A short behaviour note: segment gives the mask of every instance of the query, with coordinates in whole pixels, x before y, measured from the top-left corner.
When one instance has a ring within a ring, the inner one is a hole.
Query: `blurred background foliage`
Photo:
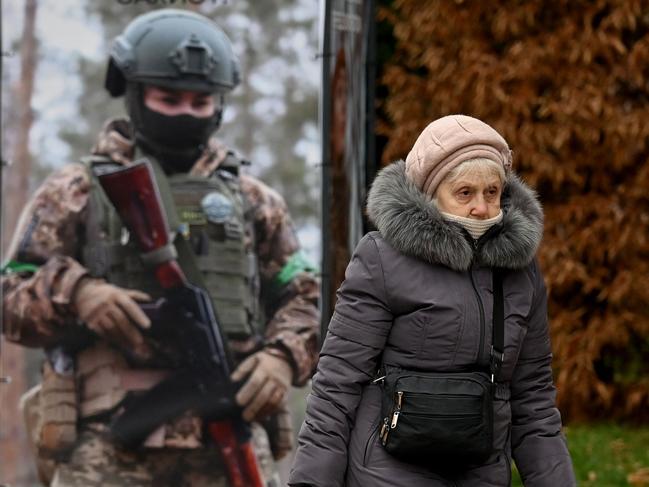
[[[595,419],[649,421],[649,118],[649,2],[637,0],[503,0],[498,2],[454,1],[381,0],[379,12],[379,134],[384,145],[382,164],[405,157],[417,136],[430,121],[447,114],[462,113],[482,119],[502,133],[514,151],[514,169],[537,190],[545,210],[545,232],[540,258],[549,292],[549,308],[559,406],[568,421]]]

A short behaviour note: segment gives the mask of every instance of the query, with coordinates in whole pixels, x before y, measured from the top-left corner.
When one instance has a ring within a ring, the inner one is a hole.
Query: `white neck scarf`
[[[490,219],[482,220],[475,219],[457,216],[449,213],[440,212],[442,216],[445,220],[458,223],[466,229],[472,237],[473,239],[477,240],[490,228],[501,221],[503,217],[502,209],[500,210],[498,215]]]

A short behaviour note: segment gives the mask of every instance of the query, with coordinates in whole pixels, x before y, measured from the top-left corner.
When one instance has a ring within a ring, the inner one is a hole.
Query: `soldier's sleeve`
[[[268,351],[287,358],[293,369],[293,384],[302,387],[311,376],[317,363],[318,353],[319,313],[318,309],[319,283],[314,273],[315,269],[307,260],[300,248],[290,216],[284,200],[278,193],[259,181],[249,176],[242,175],[242,189],[250,204],[255,226],[255,246],[259,261],[259,267],[261,278],[261,293],[268,321],[266,326],[265,343]]]
[[[50,175],[34,194],[21,215],[8,252],[8,260],[2,268],[3,332],[8,340],[27,346],[38,347],[47,346],[57,342],[67,325],[74,321],[71,300],[75,288],[80,278],[87,274],[87,270],[77,261],[82,239],[83,215],[87,204],[90,187],[87,171],[82,164],[70,164]]]

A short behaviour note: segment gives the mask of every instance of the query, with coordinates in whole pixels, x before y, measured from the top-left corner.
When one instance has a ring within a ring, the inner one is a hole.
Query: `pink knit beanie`
[[[438,186],[448,173],[463,162],[477,158],[484,158],[492,160],[502,165],[507,172],[511,167],[512,161],[511,152],[505,139],[489,125],[475,118],[463,115],[449,115],[431,122],[420,134],[406,159],[406,175],[416,186],[432,199]]]

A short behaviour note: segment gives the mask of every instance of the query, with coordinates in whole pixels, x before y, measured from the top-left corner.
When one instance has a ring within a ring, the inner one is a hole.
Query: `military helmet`
[[[233,89],[239,82],[240,74],[238,61],[233,52],[231,42],[224,32],[214,22],[203,16],[192,12],[175,9],[162,9],[139,16],[128,25],[122,34],[115,39],[110,52],[110,58],[104,86],[114,98],[125,94],[127,82],[150,84],[173,89],[218,93],[224,93]]]

